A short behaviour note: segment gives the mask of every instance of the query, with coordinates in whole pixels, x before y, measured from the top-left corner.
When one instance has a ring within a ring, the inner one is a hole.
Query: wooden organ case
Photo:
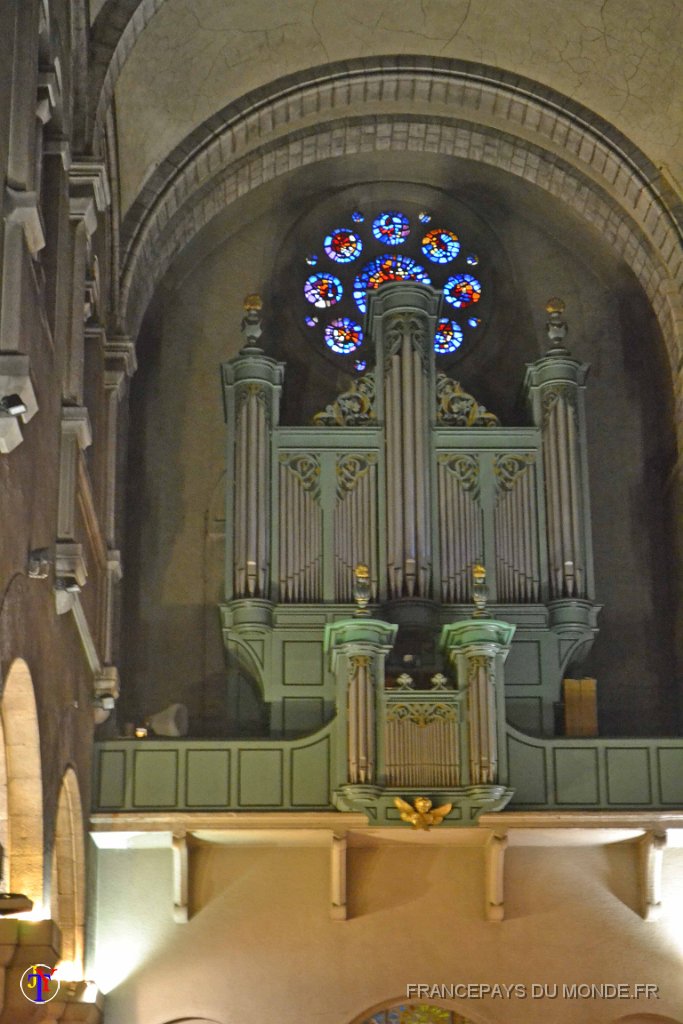
[[[331,798],[340,809],[370,809],[379,821],[392,822],[394,795],[430,792],[436,800],[449,800],[463,824],[485,809],[498,810],[510,799],[504,738],[506,719],[522,733],[552,736],[563,676],[588,652],[597,631],[585,438],[584,395],[587,367],[574,360],[564,346],[566,330],[561,303],[549,304],[548,351],[527,369],[524,383],[530,426],[506,428],[457,382],[436,371],[433,342],[442,296],[433,287],[397,281],[371,293],[366,323],[375,365],[306,426],[288,427],[279,424],[279,403],[286,368],[259,349],[259,310],[247,307],[243,324],[246,345],[222,369],[227,432],[227,484],[225,598],[220,611],[225,647],[239,671],[256,682],[270,708],[272,737],[313,736],[327,728]],[[355,567],[366,565],[367,612],[355,605]]]

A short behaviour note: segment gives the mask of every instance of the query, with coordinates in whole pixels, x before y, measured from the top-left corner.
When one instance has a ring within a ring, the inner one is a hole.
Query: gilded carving
[[[311,495],[316,501],[320,498],[320,474],[321,470],[319,457],[310,453],[296,454],[281,452],[279,458],[280,463],[288,468],[298,479],[303,490]]]
[[[388,367],[390,358],[400,347],[404,340],[408,340],[413,348],[417,349],[423,359],[427,334],[426,323],[424,318],[414,312],[401,312],[389,316],[384,323],[384,339],[386,343],[385,352],[385,372]]]
[[[477,457],[460,453],[455,454],[449,453],[443,453],[438,456],[438,462],[450,473],[456,477],[461,488],[467,492],[473,492],[473,497],[478,496],[479,486],[479,462]]]
[[[496,454],[494,461],[494,471],[496,478],[497,488],[504,492],[511,491],[517,480],[535,462],[535,455],[531,453],[516,454],[510,453]]]
[[[494,414],[486,410],[485,406],[479,404],[475,398],[464,390],[458,382],[449,378],[444,373],[438,373],[436,379],[437,409],[437,423],[462,427],[486,427],[499,426],[500,422]]]
[[[572,413],[576,420],[577,414],[577,392],[575,387],[567,384],[557,384],[544,390],[542,400],[542,424],[545,429],[553,409],[559,400],[563,400]]]
[[[374,407],[375,393],[375,378],[373,373],[368,373],[353,381],[351,387],[322,411],[314,415],[312,422],[319,426],[355,426],[376,422]]]
[[[468,657],[468,682],[472,684],[478,681],[480,671],[485,671],[491,680],[493,674],[492,659],[484,655],[475,655]]]
[[[336,467],[337,489],[337,495],[340,499],[347,493],[354,490],[360,480],[370,472],[377,462],[377,455],[371,452],[366,453],[355,453],[338,456]]]
[[[414,829],[428,830],[433,826],[439,825],[452,809],[452,803],[448,803],[432,810],[432,802],[429,798],[422,796],[414,797],[413,806],[398,796],[393,801],[400,813],[401,820],[412,825]]]
[[[457,722],[458,718],[457,708],[454,704],[438,703],[420,703],[412,702],[393,702],[387,705],[386,722],[399,722],[408,721],[423,729],[437,721],[450,722]]]

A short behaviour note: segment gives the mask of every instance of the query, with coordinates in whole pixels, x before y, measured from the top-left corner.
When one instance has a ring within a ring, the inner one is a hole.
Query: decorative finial
[[[357,607],[355,614],[357,616],[369,616],[371,612],[366,608],[369,602],[371,590],[369,567],[365,564],[360,563],[355,566],[354,573],[354,579],[353,594]]]
[[[433,826],[439,825],[452,809],[452,803],[448,803],[432,809],[432,800],[423,796],[418,796],[413,799],[413,807],[406,801],[398,797],[394,798],[394,803],[400,813],[401,820],[412,825],[413,829],[429,830]]]
[[[551,349],[564,350],[563,342],[568,330],[567,324],[564,318],[564,314],[566,306],[564,300],[558,297],[553,297],[548,300],[546,304],[546,311],[549,316],[546,326],[548,338],[551,344]]]
[[[244,315],[241,325],[241,330],[245,339],[245,343],[244,347],[256,347],[262,333],[261,322],[262,299],[259,295],[254,293],[246,296],[243,303]]]
[[[246,296],[243,303],[244,312],[254,311],[261,312],[263,305],[261,296],[256,293],[253,293]]]
[[[486,609],[489,591],[486,582],[486,569],[484,565],[480,563],[475,563],[472,568],[473,587],[472,592],[473,602],[476,607],[472,617],[479,618],[489,618],[490,616]]]

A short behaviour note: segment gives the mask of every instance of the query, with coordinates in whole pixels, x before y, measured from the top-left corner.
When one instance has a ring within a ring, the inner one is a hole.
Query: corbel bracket
[[[494,832],[490,836],[485,847],[485,895],[486,917],[488,921],[501,922],[504,918],[504,861],[508,840],[507,834]]]
[[[639,841],[639,859],[641,895],[641,911],[643,919],[647,921],[654,921],[659,919],[662,909],[662,877],[663,855],[667,842],[666,832],[651,831],[644,834]]]

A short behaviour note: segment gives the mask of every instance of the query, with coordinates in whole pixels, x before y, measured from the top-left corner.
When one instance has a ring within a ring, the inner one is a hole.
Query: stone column
[[[507,767],[505,760],[505,722],[503,665],[509,651],[516,627],[509,623],[487,619],[473,619],[444,625],[441,636],[441,646],[457,678],[459,690],[467,690],[468,734],[470,778],[470,785],[489,785],[506,781]]]
[[[346,784],[366,786],[376,783],[377,751],[376,707],[378,689],[383,686],[385,660],[395,641],[398,626],[370,618],[359,617],[328,624],[325,629],[325,650],[337,680],[337,704],[340,715],[346,714]]]
[[[285,365],[266,356],[256,343],[261,335],[260,317],[261,301],[258,296],[249,296],[245,302],[245,316],[241,328],[246,343],[237,357],[223,364],[222,371],[226,422],[228,427],[226,466],[226,522],[233,525],[226,533],[226,599],[245,598],[270,599],[270,541],[272,497],[271,490],[271,435],[279,420],[279,404]]]
[[[551,600],[574,598],[591,600],[594,596],[594,588],[588,481],[584,400],[585,383],[589,367],[573,359],[563,343],[567,332],[562,299],[551,299],[546,307],[549,317],[547,328],[550,347],[546,355],[527,367],[525,387],[534,422],[542,431],[546,502],[549,566],[549,596]]]

